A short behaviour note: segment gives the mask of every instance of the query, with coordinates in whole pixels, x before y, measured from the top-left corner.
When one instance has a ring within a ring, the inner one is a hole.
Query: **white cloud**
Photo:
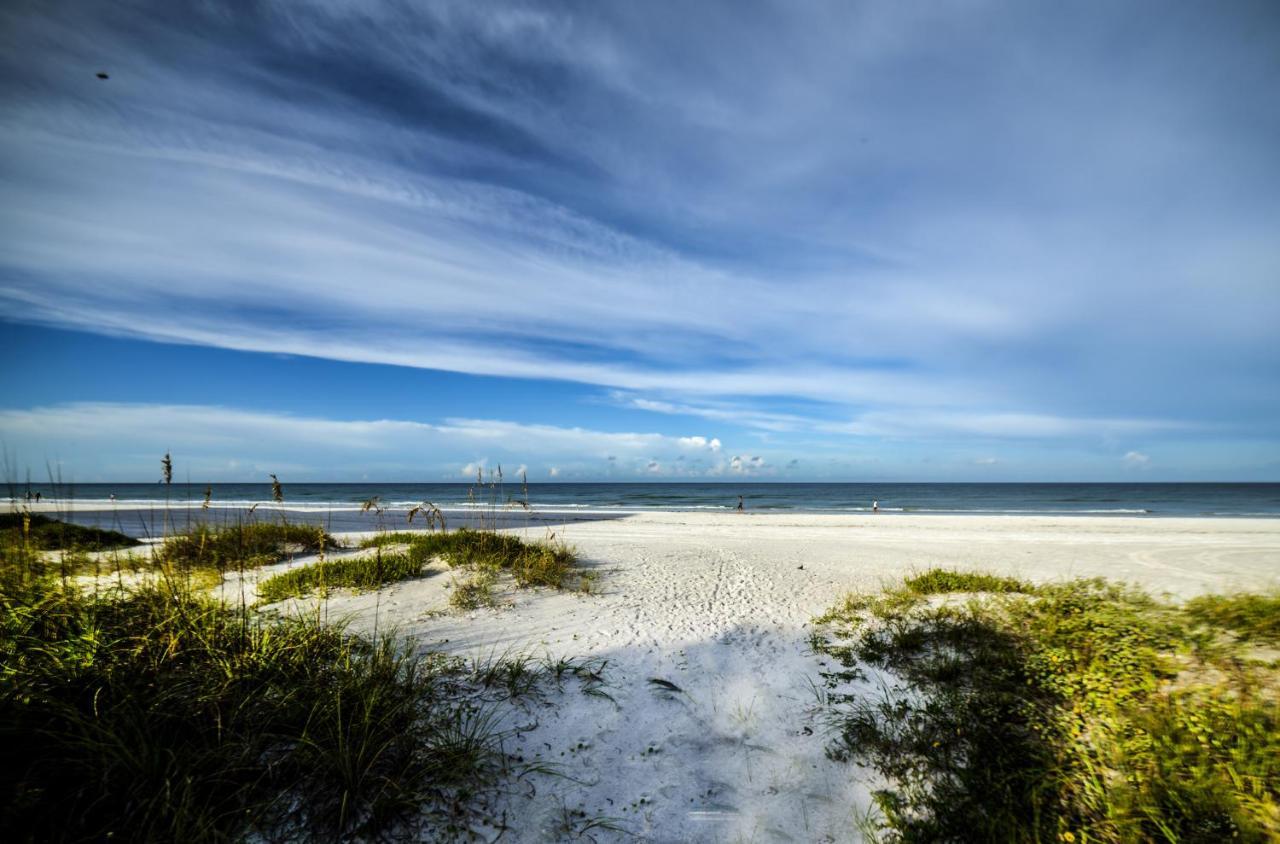
[[[1127,5],[1064,12],[1063,38],[1046,42],[1038,16],[996,7],[817,4],[800,13],[741,15],[733,4],[707,4],[699,27],[619,5],[594,13],[424,4],[366,9],[339,3],[263,10],[250,37],[192,6],[192,22],[150,14],[145,4],[117,11],[28,5],[8,16],[0,40],[21,73],[1,82],[12,106],[0,136],[4,156],[0,304],[11,317],[160,340],[491,375],[560,379],[629,392],[629,406],[776,431],[895,437],[1112,438],[1217,414],[1271,428],[1280,290],[1274,280],[1280,249],[1269,227],[1280,191],[1270,136],[1255,117],[1277,83],[1263,40],[1239,37],[1247,15],[1146,16],[1152,49],[1119,58],[1106,39],[1146,14]],[[377,101],[340,67],[316,80],[316,57],[335,61],[374,52],[397,101]],[[82,56],[114,55],[121,72],[85,97]],[[968,57],[971,73],[949,74],[923,59],[942,50]],[[439,101],[463,120],[429,120],[419,103]],[[1187,53],[1217,58],[1208,77],[1181,60]],[[498,453],[479,429],[448,433]],[[184,49],[193,30],[207,49]],[[565,441],[543,430],[528,441]]]
[[[689,448],[717,452],[721,449],[721,441],[717,438],[708,438],[701,436],[691,436],[689,437],[682,437],[678,440],[681,445]]]
[[[221,478],[236,474],[247,476],[266,466],[286,466],[325,479],[361,472],[393,471],[399,476],[458,477],[468,480],[501,464],[518,467],[512,478],[539,464],[553,477],[570,468],[577,474],[600,474],[624,460],[641,463],[637,475],[653,471],[645,464],[673,462],[692,448],[712,455],[711,439],[522,424],[503,420],[452,418],[439,423],[398,420],[339,420],[242,410],[215,406],[110,403],[77,403],[35,408],[0,410],[0,438],[29,467],[43,466],[46,457],[64,458],[80,472],[112,474],[116,479],[149,475],[154,456],[169,449],[192,470],[192,477]],[[471,458],[464,463],[455,462],[461,454]]]
[[[766,468],[766,461],[762,456],[754,455],[735,455],[730,458],[728,469],[731,473],[737,474],[750,475],[757,474]]]
[[[1131,467],[1139,468],[1149,466],[1151,459],[1149,455],[1136,451],[1129,451],[1124,455],[1122,459],[1125,464]]]
[[[914,412],[869,412],[848,423],[818,423],[817,429],[862,436],[895,437],[952,436],[1038,439],[1089,436],[1112,436],[1136,432],[1169,431],[1187,428],[1187,424],[1173,420],[1130,418],[1092,418],[1020,413],[974,413],[962,411],[925,410]]]

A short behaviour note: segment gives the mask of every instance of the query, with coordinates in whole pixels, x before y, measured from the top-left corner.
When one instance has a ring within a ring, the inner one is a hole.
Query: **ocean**
[[[527,492],[528,511],[520,503],[526,495],[518,481],[497,488],[463,483],[364,483],[285,483],[285,509],[306,521],[329,524],[333,530],[370,529],[376,521],[402,522],[407,509],[426,501],[437,505],[455,525],[473,522],[479,513],[500,513],[503,522],[534,521],[544,522],[607,519],[645,511],[732,511],[741,495],[747,512],[784,513],[868,513],[877,501],[880,514],[970,514],[1147,517],[1280,517],[1280,483],[530,483]],[[200,510],[205,485],[120,484],[30,485],[46,501],[76,501],[76,513],[66,515],[80,523],[138,528],[167,510],[186,519],[227,518],[257,505],[261,513],[273,509],[270,484],[212,483],[210,512]],[[29,488],[24,485],[9,490],[13,502],[20,504]],[[375,497],[382,514],[361,511],[363,503]]]

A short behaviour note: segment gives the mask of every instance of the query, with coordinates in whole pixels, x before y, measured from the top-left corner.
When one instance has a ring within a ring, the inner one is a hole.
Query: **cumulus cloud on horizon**
[[[590,478],[609,473],[621,479],[646,475],[714,476],[725,472],[728,462],[707,445],[718,440],[701,436],[671,436],[655,433],[622,433],[487,419],[447,419],[436,423],[388,419],[340,420],[211,406],[114,403],[73,403],[20,410],[0,410],[0,441],[24,455],[43,453],[47,460],[78,473],[79,479],[144,479],[138,467],[149,467],[169,450],[195,480],[243,479],[264,471],[291,471],[297,479],[328,479],[380,472],[416,479],[474,479],[478,470],[486,475],[502,464],[513,482],[526,470],[534,477]],[[463,465],[453,462],[458,454],[475,455]],[[313,455],[324,453],[327,460],[317,466]]]

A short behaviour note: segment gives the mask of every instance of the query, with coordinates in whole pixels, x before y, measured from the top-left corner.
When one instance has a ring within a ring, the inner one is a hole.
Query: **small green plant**
[[[448,604],[457,609],[470,610],[495,606],[496,602],[493,593],[496,578],[492,570],[482,569],[463,579],[454,581]]]

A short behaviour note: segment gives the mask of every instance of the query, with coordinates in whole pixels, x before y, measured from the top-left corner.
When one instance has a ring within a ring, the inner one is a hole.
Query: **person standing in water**
[[[744,504],[744,499],[742,495],[739,495],[739,499],[736,508],[737,512],[744,512],[745,509]]]
[[[873,503],[872,508],[873,512],[878,512],[879,510],[878,500],[873,500]]]

